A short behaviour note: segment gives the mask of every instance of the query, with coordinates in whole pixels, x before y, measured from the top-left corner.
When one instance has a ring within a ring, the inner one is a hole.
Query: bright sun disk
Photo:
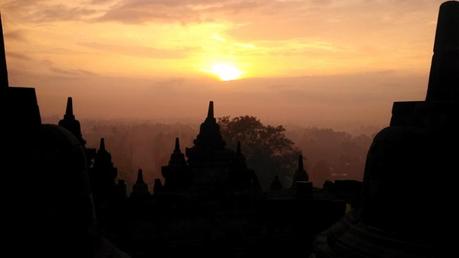
[[[214,64],[211,68],[210,72],[216,75],[223,81],[227,81],[239,79],[242,74],[242,73],[236,66],[229,64]]]

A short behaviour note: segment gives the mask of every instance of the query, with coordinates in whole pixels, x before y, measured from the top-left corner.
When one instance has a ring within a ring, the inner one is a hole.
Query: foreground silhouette
[[[441,5],[437,27],[432,65],[426,101],[394,102],[390,126],[384,129],[376,135],[368,154],[364,177],[363,200],[363,207],[351,213],[340,222],[318,237],[315,248],[316,257],[450,257],[449,251],[454,247],[450,245],[450,228],[458,218],[454,216],[453,197],[457,195],[451,173],[457,173],[457,149],[458,144],[459,86],[459,2],[449,1]]]
[[[70,98],[65,118],[60,122],[62,126],[42,124],[34,88],[9,87],[2,28],[0,19],[0,82],[0,109],[2,145],[4,149],[1,159],[1,167],[7,195],[2,209],[6,217],[2,221],[2,229],[5,243],[3,253],[10,257],[128,257],[116,248],[98,232],[88,174],[87,157],[78,122],[74,120],[72,112],[72,103]]]

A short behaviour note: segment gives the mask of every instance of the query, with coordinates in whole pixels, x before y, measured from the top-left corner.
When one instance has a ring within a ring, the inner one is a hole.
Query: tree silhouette
[[[285,129],[282,125],[277,126],[265,125],[260,122],[256,117],[250,116],[241,116],[233,118],[226,116],[219,119],[220,128],[223,137],[229,147],[236,149],[237,142],[240,141],[242,146],[242,152],[246,158],[248,166],[256,172],[261,185],[264,189],[268,188],[274,178],[278,175],[283,185],[290,185],[293,174],[297,166],[297,160],[300,152],[294,145],[292,141],[285,136]]]

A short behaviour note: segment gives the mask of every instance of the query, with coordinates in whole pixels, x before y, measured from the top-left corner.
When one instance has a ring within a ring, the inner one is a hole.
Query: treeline
[[[98,147],[100,138],[104,137],[108,149],[118,170],[119,177],[126,180],[130,187],[135,181],[137,168],[143,168],[145,179],[151,186],[155,178],[161,178],[161,166],[166,165],[174,146],[175,137],[180,137],[183,152],[186,147],[190,147],[199,129],[199,125],[181,124],[165,124],[149,122],[82,121],[82,128],[89,147]],[[306,168],[315,186],[321,187],[324,181],[328,179],[362,179],[366,155],[373,136],[363,134],[357,136],[327,128],[302,128],[297,127],[279,131],[276,133],[283,134],[293,142],[288,154],[290,158],[293,149],[303,153]],[[248,165],[255,169],[265,189],[272,175],[273,171],[257,171],[255,167],[259,166],[253,158],[248,158]],[[290,184],[290,175],[295,171],[285,171],[280,174],[285,185]],[[295,166],[296,159],[287,158],[285,166],[290,168]],[[235,148],[234,137],[229,140],[228,148]],[[249,151],[251,147],[243,144],[243,150]],[[223,132],[224,137],[229,137],[227,132]]]

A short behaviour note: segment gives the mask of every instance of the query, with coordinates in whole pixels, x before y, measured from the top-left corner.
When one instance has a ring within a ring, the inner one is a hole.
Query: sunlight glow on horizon
[[[220,63],[212,65],[210,72],[215,75],[218,76],[220,80],[224,81],[228,81],[240,79],[243,72],[234,65],[225,63]]]
[[[255,77],[274,78],[364,73],[391,70],[424,72],[428,66],[435,26],[431,21],[436,17],[435,4],[422,4],[416,13],[404,12],[406,19],[382,19],[399,15],[399,4],[366,4],[361,0],[354,4],[324,4],[320,13],[309,9],[314,4],[308,1],[277,4],[267,1],[260,1],[261,8],[242,5],[240,11],[233,13],[232,5],[223,3],[218,11],[207,5],[190,4],[190,12],[196,15],[195,19],[182,20],[183,16],[165,16],[161,13],[173,14],[182,10],[179,5],[161,6],[159,14],[155,11],[158,4],[150,2],[142,2],[139,6],[129,4],[128,0],[114,0],[121,5],[90,5],[98,13],[68,13],[64,10],[74,10],[75,6],[89,8],[83,0],[70,4],[57,0],[49,0],[57,5],[34,4],[26,8],[8,1],[0,0],[8,55],[8,66],[22,73],[19,78],[25,78],[24,71],[32,71],[48,78],[61,77],[80,77],[85,78],[89,75],[108,77],[145,78],[191,78],[198,77],[205,78],[210,74],[224,80]],[[280,12],[272,13],[268,10],[277,10],[281,5],[284,9]],[[213,67],[221,63],[236,67]],[[380,5],[386,6],[388,10],[382,11]],[[362,9],[373,15],[363,15]],[[321,14],[331,19],[322,19]],[[62,16],[55,15],[64,12]]]
[[[387,109],[394,100],[407,99],[421,99],[425,97],[425,87],[432,57],[432,51],[439,5],[445,0],[395,1],[358,1],[276,0],[154,1],[111,0],[97,1],[78,0],[72,1],[52,0],[34,1],[0,0],[10,85],[35,86],[43,116],[60,114],[68,96],[73,96],[78,104],[80,117],[136,117],[140,118],[163,117],[198,117],[203,102],[213,99],[225,107],[224,114],[253,114],[263,118],[282,121],[318,121],[325,123],[346,122],[352,118],[359,121],[381,121],[387,118]]]

